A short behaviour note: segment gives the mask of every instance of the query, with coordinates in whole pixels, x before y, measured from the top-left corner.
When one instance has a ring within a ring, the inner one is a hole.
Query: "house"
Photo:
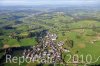
[[[55,34],[51,34],[51,38],[52,40],[56,40],[57,39],[57,35]]]
[[[68,49],[64,48],[65,53],[66,52],[70,52]]]
[[[61,46],[65,43],[61,41],[60,41],[58,44],[58,46]]]

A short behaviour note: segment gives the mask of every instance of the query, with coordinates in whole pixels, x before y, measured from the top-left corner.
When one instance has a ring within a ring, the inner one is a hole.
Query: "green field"
[[[87,12],[83,10],[84,11],[75,11],[74,13],[72,9],[71,13],[67,13],[66,10],[61,12],[55,11],[51,13],[45,13],[38,15],[34,16],[34,15],[29,16],[30,12],[29,14],[24,14],[26,17],[20,18],[19,20],[23,23],[15,24],[16,20],[7,21],[7,23],[6,24],[6,19],[1,19],[4,18],[8,18],[12,17],[8,15],[2,16],[4,15],[0,16],[0,23],[2,24],[0,28],[0,48],[18,47],[25,46],[36,46],[38,43],[38,38],[42,36],[39,34],[45,34],[41,32],[43,31],[41,30],[48,30],[48,32],[57,34],[57,40],[55,41],[56,43],[61,41],[64,42],[63,48],[67,48],[71,51],[68,53],[63,53],[64,62],[65,60],[67,63],[68,57],[66,57],[67,54],[71,54],[72,56],[76,54],[79,56],[79,60],[80,62],[82,59],[80,56],[83,55],[84,57],[83,56],[83,60],[85,63],[82,65],[81,64],[78,66],[82,66],[86,63],[87,63],[87,59],[89,61],[91,61],[89,65],[96,65],[94,64],[100,65],[100,57],[99,59],[100,53],[100,49],[99,51],[100,45],[100,13],[99,11],[95,12],[96,11],[92,12],[90,10],[87,14]],[[24,63],[20,66],[34,66],[32,65],[36,66],[35,63],[30,63],[28,64]],[[7,63],[9,64],[5,64],[5,66],[14,66],[12,65],[18,66],[18,64],[11,64]],[[15,15],[20,16],[22,16],[23,15],[21,12],[20,15],[19,15],[15,13]],[[70,45],[70,41],[73,41],[73,46]],[[45,66],[49,66],[48,63],[47,65],[43,65]],[[58,64],[57,66],[63,66]],[[74,66],[72,63],[70,66]],[[87,58],[88,54],[90,56]],[[2,54],[2,53],[0,54],[1,56]],[[15,55],[17,55],[16,52]],[[72,60],[69,61],[72,62]],[[84,17],[85,15],[85,19]],[[92,56],[92,60],[91,58]],[[13,18],[13,15],[12,16]]]

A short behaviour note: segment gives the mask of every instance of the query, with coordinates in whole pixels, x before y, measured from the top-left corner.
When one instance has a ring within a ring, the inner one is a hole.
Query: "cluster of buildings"
[[[65,49],[61,48],[60,47],[65,43],[63,42],[62,41],[56,44],[54,41],[57,39],[57,35],[55,34],[46,33],[48,34],[43,38],[42,39],[40,43],[41,44],[36,45],[38,46],[33,46],[33,47],[29,49],[25,49],[23,53],[23,57],[24,55],[27,59],[28,58],[30,57],[32,61],[33,62],[37,61],[39,63],[58,63],[63,62],[62,55],[61,51],[63,50],[69,52],[69,50],[68,50],[64,48]]]

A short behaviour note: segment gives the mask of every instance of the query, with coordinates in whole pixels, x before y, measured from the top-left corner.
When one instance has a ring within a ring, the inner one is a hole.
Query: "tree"
[[[3,31],[4,30],[0,29],[0,35],[3,35]]]
[[[73,48],[74,42],[73,40],[66,40],[66,45],[67,43],[68,47]]]
[[[3,47],[3,43],[1,39],[0,42],[0,47]]]

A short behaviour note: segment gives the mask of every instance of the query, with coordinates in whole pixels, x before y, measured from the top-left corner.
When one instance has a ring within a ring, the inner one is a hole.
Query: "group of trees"
[[[41,30],[43,31],[32,32],[28,32],[27,35],[23,35],[17,34],[15,32],[10,35],[11,37],[11,38],[15,39],[20,42],[21,39],[28,38],[36,37],[36,38],[40,37],[44,37],[46,34],[46,30]]]
[[[0,40],[0,48],[3,47],[3,43],[1,39]]]
[[[3,31],[4,30],[0,29],[0,36],[3,35]]]
[[[73,48],[74,44],[74,41],[72,40],[66,40],[65,45],[66,43],[68,47]]]

